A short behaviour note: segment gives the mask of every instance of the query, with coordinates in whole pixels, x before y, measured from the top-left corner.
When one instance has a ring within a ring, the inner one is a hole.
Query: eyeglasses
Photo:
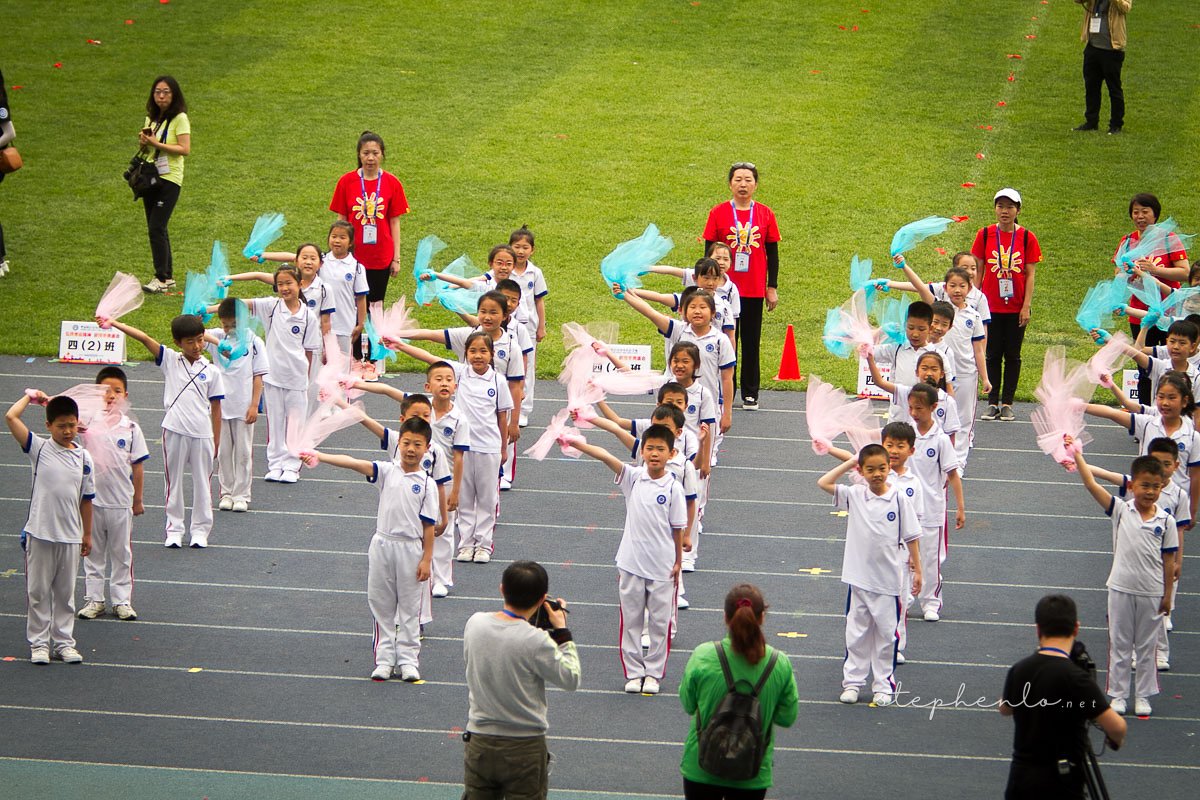
[[[152,90],[154,95],[168,95],[172,94],[172,90],[168,88],[164,89],[157,89]]]
[[[756,164],[749,162],[737,162],[732,165],[731,169],[735,170],[739,169],[743,169],[756,170]]]

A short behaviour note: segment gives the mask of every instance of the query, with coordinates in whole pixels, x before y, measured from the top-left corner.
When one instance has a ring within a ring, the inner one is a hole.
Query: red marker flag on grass
[[[963,188],[975,188],[976,184],[973,182],[963,182],[965,183],[961,184]]]

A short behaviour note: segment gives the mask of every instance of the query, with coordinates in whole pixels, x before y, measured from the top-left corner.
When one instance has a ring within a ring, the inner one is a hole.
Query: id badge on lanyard
[[[160,154],[155,159],[155,164],[156,170],[159,175],[167,175],[170,171],[170,167],[167,154]]]
[[[377,226],[374,224],[367,224],[362,227],[363,235],[363,243],[369,245],[373,245],[377,243]]]
[[[744,244],[739,234],[737,244],[737,251],[734,255],[734,271],[742,274],[750,271],[750,260],[751,238],[753,230],[754,210],[754,203],[751,201],[749,218],[745,227],[745,239]],[[738,231],[737,209],[731,199],[730,204],[733,216],[734,230]]]
[[[1002,300],[1011,300],[1014,296],[1014,283],[1012,279],[999,279],[998,284],[998,293]]]
[[[1093,14],[1089,20],[1089,33],[1094,34],[1100,33],[1101,27],[1101,16],[1098,14]]]
[[[1013,278],[998,278],[998,293],[1001,299],[1007,302],[1012,300],[1015,296],[1015,288]],[[1008,252],[1008,265],[1006,273],[1012,275],[1012,265],[1017,234],[1017,230],[1014,228]],[[997,240],[998,247],[1000,243],[1000,232],[998,228],[996,232]]]
[[[373,222],[362,225],[363,239],[363,244],[368,245],[373,245],[377,243],[378,239],[377,225]],[[368,205],[367,200],[367,194],[365,181],[360,168],[359,172],[361,193],[361,199],[365,209]],[[378,204],[378,195],[382,188],[382,178],[383,172],[381,169],[377,181],[377,198],[375,203],[370,204],[370,208],[374,211]]]

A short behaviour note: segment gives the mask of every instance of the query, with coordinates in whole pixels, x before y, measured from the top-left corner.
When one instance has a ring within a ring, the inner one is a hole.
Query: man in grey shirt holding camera
[[[537,561],[516,561],[505,569],[500,586],[505,608],[496,612],[479,612],[470,617],[464,630],[464,654],[469,695],[469,715],[465,735],[464,798],[546,798],[548,790],[547,707],[544,688],[547,682],[571,692],[580,687],[581,671],[577,648],[566,625],[566,602],[549,600],[547,572]],[[532,624],[536,614],[538,623],[544,622],[549,629]]]

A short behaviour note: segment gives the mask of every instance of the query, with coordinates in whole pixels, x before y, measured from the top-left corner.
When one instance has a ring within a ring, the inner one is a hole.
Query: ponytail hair
[[[733,587],[726,596],[724,605],[725,621],[728,628],[733,649],[751,665],[757,665],[766,655],[766,643],[761,624],[762,617],[767,607],[759,589],[751,584],[740,584]]]
[[[946,378],[946,373],[945,362],[941,354],[936,351],[924,351],[919,357],[916,364],[919,366],[921,362],[931,358],[936,359],[941,370],[942,375],[938,382],[931,385],[944,391],[948,391],[948,386]]]
[[[1190,417],[1196,408],[1196,403],[1191,379],[1185,372],[1171,370],[1165,373],[1159,380],[1159,388],[1165,385],[1173,387],[1181,396],[1185,405],[1181,411],[1181,416]]]

